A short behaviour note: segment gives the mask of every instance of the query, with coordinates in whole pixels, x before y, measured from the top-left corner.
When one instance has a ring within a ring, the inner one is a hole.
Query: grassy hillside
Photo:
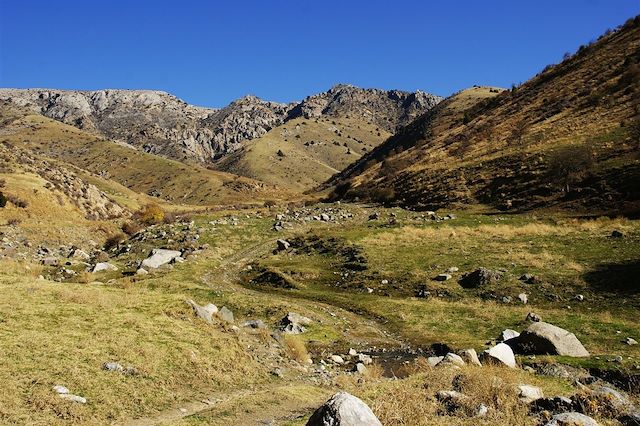
[[[387,131],[366,121],[346,118],[324,118],[312,119],[296,118],[272,130],[262,137],[246,142],[240,150],[222,158],[215,167],[221,170],[253,178],[288,189],[303,191],[316,186],[347,166],[378,145],[390,135]]]
[[[26,148],[39,155],[69,163],[99,177],[110,179],[135,192],[151,195],[176,204],[214,205],[258,201],[287,195],[284,192],[258,181],[221,172],[209,170],[200,166],[187,164],[146,153],[96,137],[73,127],[41,116],[29,115],[13,121],[4,127],[0,140],[17,146]]]
[[[532,208],[554,206],[605,211],[637,211],[640,197],[639,126],[640,72],[640,18],[629,21],[622,29],[604,36],[594,44],[581,47],[578,52],[558,65],[550,66],[526,83],[510,90],[475,88],[461,92],[444,101],[359,161],[332,179],[331,184],[338,188],[333,197],[369,198],[430,209],[445,205],[482,203],[505,209],[527,210]]]

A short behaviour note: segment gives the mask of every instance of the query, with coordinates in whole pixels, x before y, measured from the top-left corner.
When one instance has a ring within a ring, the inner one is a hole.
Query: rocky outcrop
[[[343,84],[334,86],[329,91],[310,96],[292,108],[289,114],[291,118],[301,117],[310,118],[317,118],[323,116],[356,118],[373,123],[393,134],[399,127],[407,124],[436,105],[442,98],[419,90],[413,93],[395,90],[365,89]]]
[[[137,149],[175,159],[196,161],[206,163],[239,149],[243,141],[259,137],[288,120],[299,117],[346,116],[367,120],[387,130],[392,131],[433,107],[442,98],[419,91],[414,93],[373,89],[362,89],[346,85],[339,85],[326,92],[312,96],[299,103],[284,104],[266,101],[253,96],[245,96],[220,109],[198,107],[188,104],[176,97],[165,92],[148,90],[120,90],[72,91],[41,89],[0,89],[0,100],[33,113],[43,115]]]

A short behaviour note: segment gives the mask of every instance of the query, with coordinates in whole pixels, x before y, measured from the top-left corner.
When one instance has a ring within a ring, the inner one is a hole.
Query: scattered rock
[[[459,352],[459,354],[461,357],[466,363],[478,366],[481,366],[481,363],[478,357],[476,350],[472,348],[468,349],[466,349]]]
[[[134,375],[138,373],[138,370],[134,367],[124,367],[117,362],[108,362],[104,363],[102,367],[104,371],[117,372],[122,373],[126,375]]]
[[[575,412],[569,412],[567,413],[561,413],[553,416],[550,422],[546,423],[546,426],[599,426],[599,424],[592,418],[583,414]]]
[[[561,328],[545,322],[533,322],[518,338],[510,340],[509,345],[514,348],[516,353],[531,355],[559,355],[575,357],[589,357],[588,352],[574,334]]]
[[[461,367],[465,365],[465,363],[461,356],[458,355],[453,353],[447,353],[444,357],[437,365],[438,367],[443,366],[452,365]]]
[[[345,361],[344,360],[341,356],[337,355],[331,355],[329,358],[330,360],[336,364],[344,364]]]
[[[628,337],[622,341],[624,343],[628,345],[636,345],[639,343],[636,340],[630,337]]]
[[[440,274],[435,277],[436,282],[437,281],[446,281],[452,278],[453,277],[449,274]]]
[[[69,393],[69,389],[64,386],[60,385],[56,385],[52,388],[56,393],[61,394],[67,394]]]
[[[233,323],[234,321],[234,316],[231,310],[230,310],[225,306],[223,306],[219,311],[217,314],[219,318],[229,323]]]
[[[149,272],[146,270],[142,268],[140,268],[136,270],[136,275],[147,275]]]
[[[103,271],[117,271],[118,269],[116,266],[106,262],[100,262],[95,265],[92,271],[94,273],[95,273]]]
[[[75,249],[70,255],[69,257],[76,259],[83,260],[81,261],[86,261],[90,260],[90,256],[87,253],[80,249]]]
[[[459,282],[462,287],[467,288],[475,288],[494,283],[501,279],[503,275],[500,271],[495,271],[485,268],[480,268],[472,272],[464,275]]]
[[[529,385],[519,385],[518,387],[519,395],[519,399],[523,402],[528,404],[534,401],[544,397],[542,390],[538,387],[533,386]]]
[[[483,417],[487,415],[489,411],[489,409],[485,404],[481,403],[476,409],[474,415],[476,417]]]
[[[584,295],[580,294],[577,294],[575,297],[576,300],[581,302],[585,300],[585,299]]]
[[[289,312],[280,322],[283,332],[290,334],[297,334],[304,333],[306,330],[305,326],[310,324],[311,320],[308,318],[293,312]]]
[[[527,284],[535,284],[539,282],[539,279],[535,276],[531,274],[523,274],[519,279],[519,280],[524,282]]]
[[[459,271],[459,268],[454,266],[455,267],[452,267],[448,268],[447,272],[450,273],[454,273]]]
[[[535,400],[531,403],[531,407],[532,411],[536,412],[540,412],[545,411],[552,413],[557,413],[570,412],[576,409],[574,402],[570,399],[566,397],[560,396],[553,397],[547,398],[542,397]]]
[[[196,303],[192,300],[187,300],[187,304],[189,304],[193,309],[195,314],[200,318],[211,324],[213,315],[218,312],[218,308],[213,304],[209,304],[205,306],[201,306]]]
[[[527,321],[534,322],[538,322],[542,321],[542,320],[541,316],[535,313],[531,312],[529,312],[526,317],[525,320]]]
[[[56,266],[59,264],[59,260],[57,258],[53,257],[44,257],[41,262],[45,266]]]
[[[444,358],[444,356],[431,356],[433,357],[428,357],[427,360],[428,364],[432,367],[434,367],[440,363]]]
[[[156,269],[163,265],[167,264],[182,254],[180,251],[163,249],[153,249],[150,256],[146,259],[142,261],[141,266],[146,269]]]
[[[510,346],[504,343],[499,343],[499,344],[489,349],[484,351],[481,355],[481,361],[485,363],[490,362],[496,363],[497,362],[505,365],[511,368],[516,368],[517,366],[514,354]]]
[[[339,392],[333,396],[313,413],[306,425],[309,426],[382,426],[381,423],[366,404],[358,398],[346,392]]]
[[[359,362],[359,363],[356,364],[354,371],[362,375],[366,374],[367,370],[367,369],[364,363]]]
[[[366,365],[369,365],[373,363],[371,356],[364,354],[358,354],[358,361],[359,361]]]
[[[517,337],[520,336],[520,333],[514,330],[510,329],[504,329],[500,334],[497,339],[498,342],[504,342]]]
[[[276,241],[277,245],[277,250],[280,251],[286,250],[290,247],[290,243],[288,241],[281,239],[279,239]]]
[[[243,323],[242,326],[254,329],[265,329],[266,327],[265,323],[261,320],[257,319],[259,320],[249,320]]]
[[[59,394],[60,397],[66,400],[82,404],[86,404],[87,401],[86,398],[77,395],[69,394]]]
[[[524,304],[527,304],[528,302],[528,297],[526,293],[521,293],[518,295],[518,299]]]

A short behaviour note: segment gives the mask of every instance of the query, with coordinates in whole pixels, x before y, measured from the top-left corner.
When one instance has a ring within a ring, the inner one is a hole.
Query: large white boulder
[[[141,266],[142,268],[149,269],[149,268],[156,269],[165,264],[170,262],[176,258],[181,256],[181,251],[162,249],[153,249],[150,257],[142,261]]]
[[[339,392],[333,396],[313,413],[306,425],[309,426],[382,426],[381,422],[364,402],[358,398],[346,392]]]
[[[503,364],[511,368],[516,368],[517,365],[513,351],[510,346],[504,343],[500,343],[495,346],[489,349],[484,351],[481,355],[481,360],[484,362],[490,362]]]

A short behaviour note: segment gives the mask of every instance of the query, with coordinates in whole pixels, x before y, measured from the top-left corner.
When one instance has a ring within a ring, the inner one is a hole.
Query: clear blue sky
[[[410,90],[421,89],[444,96],[477,83],[507,87],[532,77],[547,64],[557,62],[567,53],[640,12],[640,0],[473,0],[463,1],[341,0],[238,0],[228,1],[100,0],[0,0],[0,87],[38,87],[76,89],[124,88],[165,90],[199,106],[222,106],[246,93],[277,101],[297,100],[342,82],[359,86]]]

